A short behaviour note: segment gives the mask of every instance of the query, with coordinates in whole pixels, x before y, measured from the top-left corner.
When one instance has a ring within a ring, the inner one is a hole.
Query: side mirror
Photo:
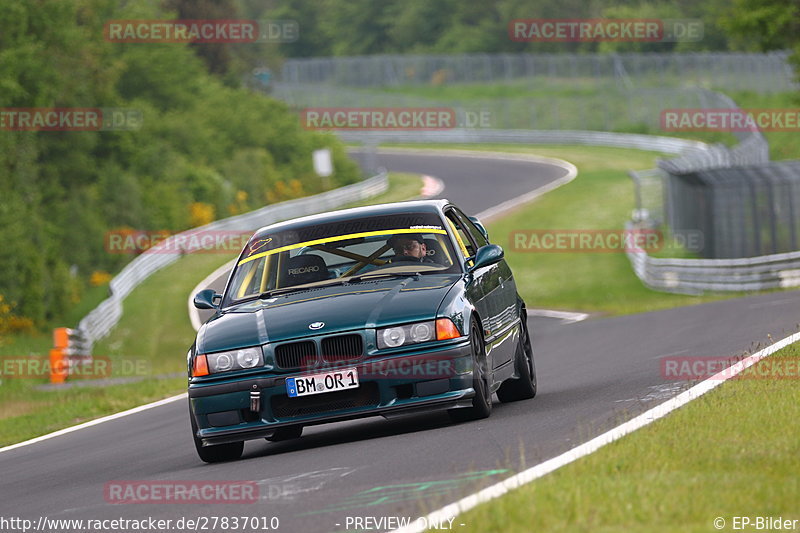
[[[216,299],[221,298],[221,295],[216,293],[213,289],[206,289],[197,293],[194,298],[193,301],[194,306],[198,309],[218,309],[218,304],[214,303]]]
[[[480,221],[477,217],[469,216],[468,219],[474,224],[488,242],[490,240],[489,237],[488,232],[484,225]]]
[[[476,254],[473,259],[474,262],[473,266],[467,268],[468,272],[472,272],[477,269],[491,265],[496,263],[503,259],[504,255],[504,251],[500,246],[493,244],[489,244],[478,249]]]

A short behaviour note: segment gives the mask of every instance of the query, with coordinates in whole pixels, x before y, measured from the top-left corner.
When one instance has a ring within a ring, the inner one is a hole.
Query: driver
[[[387,240],[387,244],[394,250],[395,256],[391,262],[400,261],[406,261],[426,263],[436,263],[427,257],[427,247],[421,234],[398,234],[392,236]]]

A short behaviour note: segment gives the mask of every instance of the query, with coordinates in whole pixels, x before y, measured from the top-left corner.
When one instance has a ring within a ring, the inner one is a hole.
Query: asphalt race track
[[[278,531],[299,532],[356,530],[368,526],[380,530],[392,529],[396,522],[363,522],[364,517],[416,517],[562,452],[675,394],[688,383],[663,379],[660,360],[664,356],[724,356],[741,354],[772,338],[778,340],[797,330],[800,293],[792,290],[678,309],[567,324],[555,319],[533,318],[531,324],[540,390],[536,399],[512,404],[496,404],[490,419],[453,425],[444,413],[387,420],[376,418],[307,428],[301,439],[273,444],[262,440],[247,442],[242,461],[205,466],[196,456],[191,439],[186,399],[0,454],[0,490],[3,514],[37,520],[41,517],[99,519],[182,518],[252,516],[280,519]],[[438,177],[447,185],[443,194],[473,214],[561,176],[565,170],[540,164],[394,154],[380,156],[380,163],[391,170],[424,173]],[[188,481],[249,480],[258,483],[258,500],[252,504],[108,504],[104,491],[109,481]],[[458,516],[450,526],[458,532],[471,529]],[[503,245],[502,235],[492,238]]]

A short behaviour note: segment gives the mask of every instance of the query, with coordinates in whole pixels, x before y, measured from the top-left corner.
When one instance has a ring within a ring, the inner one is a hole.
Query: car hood
[[[437,310],[447,292],[460,277],[457,273],[366,281],[353,284],[322,287],[245,303],[229,309],[206,322],[198,333],[197,352],[207,353],[297,338],[357,329],[381,327],[387,325],[434,318]],[[325,323],[320,329],[312,330],[308,325],[318,322]]]

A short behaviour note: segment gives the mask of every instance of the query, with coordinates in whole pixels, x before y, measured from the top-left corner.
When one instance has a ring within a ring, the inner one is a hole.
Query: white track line
[[[553,159],[548,162],[563,169],[568,172],[563,176],[516,198],[507,201],[478,213],[476,217],[482,221],[490,220],[506,213],[524,204],[532,201],[542,195],[557,188],[562,186],[576,178],[578,174],[577,168],[572,164],[563,160]]]
[[[680,394],[620,425],[560,455],[521,472],[507,479],[472,494],[427,515],[424,520],[420,519],[404,527],[396,529],[391,533],[420,533],[427,530],[427,524],[445,521],[484,503],[499,497],[514,489],[531,482],[597,450],[659,419],[710,391],[729,379],[777,351],[793,343],[800,341],[800,333],[796,333],[779,341],[732,365],[726,369]]]
[[[573,323],[585,320],[590,316],[588,313],[570,312],[557,310],[539,309],[527,309],[527,316],[539,316],[549,318],[554,318],[561,319],[563,323]]]
[[[207,288],[210,283],[219,277],[225,272],[234,266],[236,259],[233,259],[217,269],[201,281],[189,294],[187,305],[189,317],[194,330],[197,332],[202,324],[200,320],[198,310],[195,308],[193,303],[194,295],[201,290]]]
[[[187,398],[187,392],[182,394],[140,406],[124,411],[93,420],[25,441],[0,448],[0,453],[8,451],[63,435],[113,420],[154,408]]]

